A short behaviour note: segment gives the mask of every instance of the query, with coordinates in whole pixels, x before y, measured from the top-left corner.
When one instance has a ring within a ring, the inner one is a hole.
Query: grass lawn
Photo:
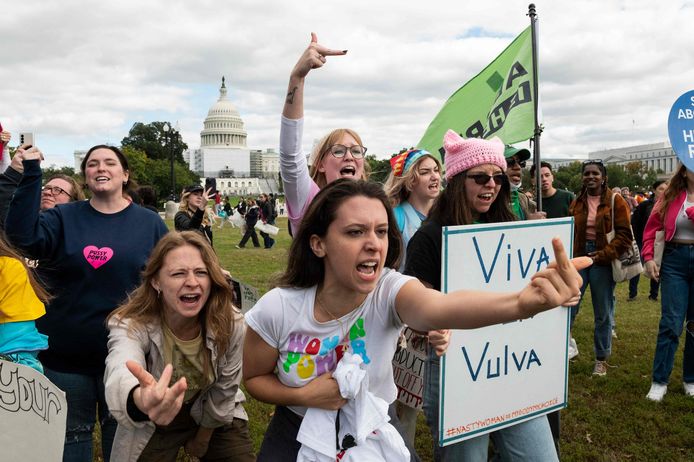
[[[648,280],[642,276],[637,301],[627,302],[627,283],[617,285],[616,329],[618,338],[613,340],[612,355],[608,362],[611,366],[606,377],[592,377],[593,360],[592,351],[593,315],[589,295],[582,305],[573,334],[578,343],[580,354],[570,365],[568,408],[561,412],[561,461],[681,461],[694,460],[691,454],[694,447],[694,398],[688,398],[683,394],[682,377],[682,345],[678,351],[668,393],[662,403],[658,404],[647,401],[645,397],[650,385],[650,375],[660,312],[660,303],[647,300]],[[237,278],[259,289],[263,293],[269,289],[271,276],[284,269],[290,242],[285,218],[280,218],[277,225],[281,230],[273,250],[253,249],[250,241],[245,249],[234,248],[241,238],[240,230],[234,228],[214,229],[215,248],[224,266]],[[259,402],[247,395],[246,408],[249,414],[251,433],[258,448],[274,407]],[[431,447],[432,441],[424,420],[420,414],[417,432],[416,448],[423,461],[433,461]]]

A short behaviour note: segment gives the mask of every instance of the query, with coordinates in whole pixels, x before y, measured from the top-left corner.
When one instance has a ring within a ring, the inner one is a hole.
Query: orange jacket
[[[630,212],[628,204],[620,195],[615,195],[614,206],[615,239],[608,244],[606,234],[612,230],[612,219],[611,200],[613,194],[610,189],[605,188],[597,209],[595,225],[597,254],[594,259],[596,265],[610,265],[612,260],[623,254],[631,245],[633,238],[630,222]],[[574,257],[585,256],[586,228],[588,213],[587,194],[583,192],[570,204],[570,212],[574,219]]]

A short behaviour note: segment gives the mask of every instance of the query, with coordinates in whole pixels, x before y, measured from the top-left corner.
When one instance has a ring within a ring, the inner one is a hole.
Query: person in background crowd
[[[24,258],[11,247],[0,234],[0,358],[31,367],[43,374],[43,367],[38,359],[38,353],[48,348],[47,336],[42,334],[37,330],[35,320],[39,318],[45,314],[44,302],[49,301],[49,296],[43,287],[39,284],[26,264]]]
[[[645,271],[648,276],[660,282],[661,292],[661,315],[654,357],[651,387],[646,397],[650,400],[660,402],[666,393],[681,333],[686,323],[686,330],[684,350],[682,361],[683,367],[682,377],[685,395],[694,398],[694,295],[691,290],[694,277],[694,174],[682,164],[671,179],[660,201],[656,203],[648,220],[643,235],[643,258],[645,262]],[[656,231],[664,230],[665,247],[660,268],[654,260],[654,247]]]
[[[218,215],[222,207],[221,203],[222,197],[220,192],[216,191],[214,194],[214,215]]]
[[[263,193],[260,196],[258,204],[260,212],[260,219],[265,223],[272,225],[275,223],[274,208],[272,202],[267,194]],[[268,234],[260,230],[260,234],[263,239],[265,249],[270,249],[275,245],[275,240]]]
[[[504,153],[507,165],[505,172],[510,185],[510,201],[513,212],[519,220],[536,219],[540,219],[545,217],[545,212],[537,212],[536,207],[536,203],[527,197],[522,191],[522,169],[526,167],[526,162],[530,157],[530,151],[526,149],[520,149],[510,146],[506,146]]]
[[[38,277],[52,297],[46,309],[46,315],[36,321],[39,332],[48,336],[49,349],[38,354],[47,377],[65,392],[68,405],[64,461],[92,461],[92,434],[97,416],[100,421],[102,450],[105,462],[109,460],[116,424],[105,403],[103,377],[107,346],[106,316],[125,300],[128,293],[140,284],[140,274],[152,248],[169,230],[157,214],[129,202],[122,196],[129,183],[128,160],[117,147],[96,145],[87,152],[81,164],[81,171],[92,198],[58,206],[39,213],[42,153],[35,147],[17,149],[23,160],[24,173],[8,210],[5,230],[9,241],[20,249],[27,257],[38,260]]]
[[[609,189],[606,169],[602,161],[596,159],[583,162],[582,168],[583,186],[577,197],[571,205],[570,211],[575,220],[574,245],[574,256],[588,256],[595,262],[592,266],[581,271],[583,280],[582,295],[590,284],[594,316],[594,343],[595,361],[593,375],[605,376],[607,372],[607,359],[611,353],[612,330],[614,317],[614,294],[615,282],[612,275],[611,261],[623,254],[629,247],[633,238],[630,226],[630,216],[628,206],[622,197]],[[571,309],[571,322],[572,326],[580,307],[580,303]],[[613,221],[615,229],[615,237],[611,242],[607,243],[607,235],[612,229]],[[614,209],[612,209],[612,198],[614,194]]]
[[[542,200],[542,209],[545,213],[547,218],[558,218],[570,216],[569,209],[572,202],[575,198],[574,194],[568,191],[556,189],[553,185],[554,178],[551,164],[542,160],[540,171],[541,190]],[[535,173],[535,164],[530,169],[530,177],[534,183]]]
[[[213,244],[213,236],[211,226],[207,212],[208,197],[210,190],[205,191],[203,187],[197,183],[184,188],[181,198],[179,209],[174,218],[175,231],[196,230],[205,236],[211,245]]]
[[[510,185],[504,170],[508,164],[504,154],[504,146],[499,139],[485,140],[473,138],[463,139],[450,129],[444,137],[445,160],[447,186],[432,207],[428,219],[413,236],[409,242],[405,274],[416,277],[424,285],[437,291],[441,290],[441,271],[442,227],[464,225],[515,221],[516,217],[510,205]],[[503,460],[513,460],[513,454],[520,460],[535,460],[550,461],[558,459],[547,417],[543,416],[491,433],[491,437]],[[430,349],[425,364],[425,377],[423,410],[434,441],[439,438],[439,383],[440,357],[446,351],[448,340],[440,348]],[[437,462],[462,460],[480,462],[487,461],[490,435],[484,435],[443,447],[434,444],[434,458]],[[425,302],[421,309],[430,308]]]
[[[257,248],[260,246],[255,229],[255,225],[259,218],[260,212],[255,200],[251,198],[246,199],[247,207],[244,215],[246,228],[244,235],[239,243],[235,247],[240,249],[244,248],[249,238],[252,239],[253,246]]]
[[[240,389],[242,349],[245,328],[242,315],[232,304],[232,289],[219,264],[217,257],[205,238],[196,232],[185,231],[165,236],[154,249],[143,274],[143,281],[126,302],[108,317],[109,348],[104,379],[108,405],[119,423],[115,438],[112,461],[175,461],[180,448],[184,447],[187,455],[205,460],[254,461],[253,446],[248,427],[248,417],[243,407],[245,397]]]
[[[240,197],[237,206],[235,207],[237,211],[242,215],[240,216],[245,216],[247,208],[246,200],[242,197]]]
[[[397,225],[402,237],[402,247],[401,264],[398,271],[403,271],[406,257],[406,249],[410,239],[428,215],[431,208],[441,191],[441,166],[439,160],[425,150],[415,149],[409,149],[391,158],[390,162],[392,170],[385,184],[384,189],[393,209]],[[397,406],[398,417],[402,424],[408,443],[413,447],[416,430],[417,410],[398,401]],[[448,340],[449,334],[448,330],[431,332],[428,339],[423,335],[410,330],[401,337],[401,344],[407,338],[418,337],[431,342],[434,347]]]
[[[298,228],[305,211],[319,190],[338,178],[361,179],[368,179],[364,158],[366,150],[359,135],[351,129],[343,128],[333,130],[316,144],[309,161],[310,171],[307,165],[306,157],[302,152],[304,86],[306,77],[312,69],[321,68],[326,62],[326,57],[345,55],[347,50],[331,50],[318,43],[316,34],[312,33],[310,44],[300,57],[290,75],[288,89],[282,114],[280,137],[280,168],[291,232],[295,232]]]
[[[622,187],[620,192],[622,196],[625,200],[629,206],[631,212],[632,211],[633,213],[633,211],[638,205],[637,201],[635,200],[630,191],[629,187]]]
[[[158,214],[159,212],[157,205],[157,196],[155,191],[152,186],[141,186],[137,188],[137,193],[139,194],[142,204],[142,206]]]
[[[652,184],[653,194],[646,200],[640,203],[633,212],[631,218],[631,223],[634,237],[640,251],[642,252],[643,248],[643,233],[648,220],[656,202],[660,200],[668,185],[664,180],[658,180]],[[636,299],[638,292],[638,286],[640,275],[635,275],[629,282],[629,292],[628,301],[632,301]],[[650,289],[648,299],[653,301],[657,301],[659,289],[659,281],[650,278]]]
[[[75,179],[69,176],[61,174],[55,174],[48,179],[41,191],[40,210],[46,210],[52,208],[57,205],[86,199],[82,189]],[[23,151],[18,150],[15,154],[10,164],[0,176],[0,228],[3,228],[10,202],[22,178],[23,172]]]
[[[244,348],[243,374],[246,390],[258,400],[277,405],[258,455],[258,461],[295,461],[301,445],[296,438],[304,414],[309,407],[336,411],[346,404],[332,373],[345,350],[368,360],[369,391],[387,403],[393,403],[396,393],[391,364],[397,339],[404,324],[423,332],[443,328],[474,328],[518,318],[524,318],[554,306],[575,303],[579,296],[580,277],[557,239],[552,242],[558,263],[534,275],[535,282],[517,293],[506,294],[489,292],[459,291],[446,294],[427,288],[415,278],[405,276],[392,269],[398,266],[401,241],[393,213],[382,187],[375,183],[342,179],[331,183],[320,191],[309,207],[292,243],[286,271],[279,281],[278,287],[265,294],[246,315],[247,329]],[[313,343],[306,348],[304,359],[299,364],[294,338],[322,339],[323,346]],[[317,364],[318,359],[325,367],[306,369],[303,364]],[[398,422],[390,405],[391,422]],[[583,259],[576,265],[590,264]]]

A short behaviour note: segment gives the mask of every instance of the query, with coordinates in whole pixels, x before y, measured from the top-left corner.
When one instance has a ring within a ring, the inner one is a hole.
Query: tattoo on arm
[[[294,86],[287,94],[286,101],[287,104],[293,104],[294,99],[296,91],[298,90],[298,86]]]

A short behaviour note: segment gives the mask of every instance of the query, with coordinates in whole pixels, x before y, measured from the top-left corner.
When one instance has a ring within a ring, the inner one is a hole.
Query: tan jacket
[[[110,330],[108,344],[109,353],[106,359],[106,369],[104,377],[106,399],[110,413],[119,421],[111,455],[111,462],[128,462],[137,460],[155,431],[155,424],[150,421],[142,422],[134,422],[128,414],[126,409],[128,393],[138,384],[138,380],[130,373],[125,364],[128,359],[139,363],[156,378],[160,377],[165,365],[163,358],[163,337],[160,324],[154,324],[141,328],[129,328],[129,320],[119,323],[112,318],[108,326]],[[203,423],[207,427],[213,428],[232,423],[233,418],[249,420],[242,404],[246,399],[239,387],[242,371],[242,347],[246,326],[240,313],[235,320],[235,329],[224,357],[218,359],[212,336],[208,335],[204,342],[210,351],[212,364],[217,364],[214,369],[215,381],[199,393],[191,409],[191,415],[198,424]]]

